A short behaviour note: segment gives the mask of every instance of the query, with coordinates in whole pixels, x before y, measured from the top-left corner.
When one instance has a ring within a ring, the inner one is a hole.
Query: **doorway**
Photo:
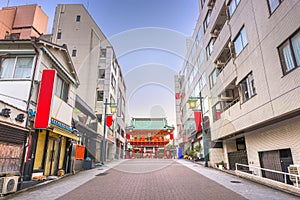
[[[56,175],[56,173],[58,162],[58,157],[59,143],[59,139],[49,137],[47,149],[46,158],[46,162],[45,166],[44,175],[48,176],[51,175]]]
[[[259,152],[259,156],[261,167],[264,168],[278,171],[283,172],[287,172],[288,174],[288,166],[294,163],[293,162],[291,151],[290,148],[288,149],[275,150],[271,151]],[[262,176],[270,179],[282,182],[284,182],[284,175],[272,172],[267,172],[262,170]],[[292,183],[289,178],[289,176],[287,176],[287,183],[292,184]]]

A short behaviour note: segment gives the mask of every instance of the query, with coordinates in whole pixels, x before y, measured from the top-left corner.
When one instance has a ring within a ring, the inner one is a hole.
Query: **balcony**
[[[213,22],[214,23],[211,30],[211,35],[217,37],[220,32],[225,24],[227,20],[226,6],[224,2],[220,1],[217,2],[215,9],[216,9],[215,12],[216,13],[218,14],[212,16],[211,22]]]

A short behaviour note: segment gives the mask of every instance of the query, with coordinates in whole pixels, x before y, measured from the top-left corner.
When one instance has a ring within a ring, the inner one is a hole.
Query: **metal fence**
[[[263,168],[252,166],[247,165],[243,164],[235,163],[235,170],[237,171],[241,171],[238,169],[240,165],[241,167],[245,168],[246,167],[250,169],[251,168],[260,170],[260,172],[264,171],[266,172],[270,172],[283,175],[284,177],[284,183],[287,184],[288,184],[287,181],[287,176],[289,176],[291,180],[292,178],[290,177],[294,177],[295,182],[293,181],[294,182],[294,186],[299,187],[299,180],[300,176],[295,174],[288,173],[274,170]],[[259,176],[262,177],[262,173],[259,173]],[[275,181],[277,181],[276,179]],[[280,182],[279,180],[278,182]]]

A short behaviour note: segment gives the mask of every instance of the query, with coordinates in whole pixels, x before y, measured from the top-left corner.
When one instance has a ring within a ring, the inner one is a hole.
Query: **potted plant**
[[[218,163],[218,168],[221,170],[225,169],[224,168],[224,161],[222,161]]]

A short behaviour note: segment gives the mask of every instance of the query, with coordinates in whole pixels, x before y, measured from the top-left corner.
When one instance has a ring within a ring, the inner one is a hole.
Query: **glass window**
[[[97,101],[103,101],[104,95],[104,91],[97,91]]]
[[[100,58],[105,58],[106,56],[106,49],[101,49],[100,54]]]
[[[268,0],[268,2],[270,13],[273,13],[274,11],[280,4],[283,0]]]
[[[31,78],[32,74],[33,61],[33,57],[14,57],[12,58],[4,58],[1,60],[2,64],[1,70],[0,73],[0,78]]]
[[[201,6],[203,7],[205,3],[205,0],[201,0]]]
[[[76,17],[76,21],[79,22],[81,17],[82,16],[78,15]]]
[[[77,53],[77,50],[75,49],[73,50],[72,51],[72,57],[76,57]]]
[[[251,98],[256,95],[256,91],[254,83],[254,79],[252,73],[250,73],[245,79],[241,81],[239,85],[240,85],[241,95],[242,95],[241,97],[241,101],[244,102],[248,101]]]
[[[61,34],[63,33],[59,32],[57,34],[57,39],[61,39]]]
[[[198,46],[201,41],[202,37],[202,33],[201,28],[200,26],[196,37],[196,46]]]
[[[105,69],[99,69],[99,79],[104,79],[105,77]]]
[[[210,21],[211,11],[210,9],[207,14],[203,23],[204,32],[205,32],[208,26]]]
[[[213,50],[213,46],[215,41],[215,38],[211,38],[210,42],[209,43],[206,48],[207,58],[210,56]]]
[[[279,53],[281,62],[283,69],[284,74],[299,66],[300,66],[300,32],[298,31],[295,35],[290,38],[279,47]]]
[[[231,0],[231,1],[228,6],[229,13],[230,17],[232,16],[238,5],[240,1],[241,0]]]
[[[69,84],[65,81],[59,76],[57,76],[56,82],[55,95],[62,99],[63,101],[67,102],[69,89]]]
[[[245,27],[242,27],[242,28],[234,40],[234,44],[236,56],[240,54],[240,53],[245,47],[248,43],[246,33]]]
[[[214,122],[220,119],[221,118],[221,114],[222,110],[221,111],[221,106],[220,102],[216,103],[212,108],[213,116],[213,120]]]
[[[209,77],[210,87],[211,89],[216,83],[216,81],[219,74],[219,69],[215,68],[212,73],[211,73]]]

